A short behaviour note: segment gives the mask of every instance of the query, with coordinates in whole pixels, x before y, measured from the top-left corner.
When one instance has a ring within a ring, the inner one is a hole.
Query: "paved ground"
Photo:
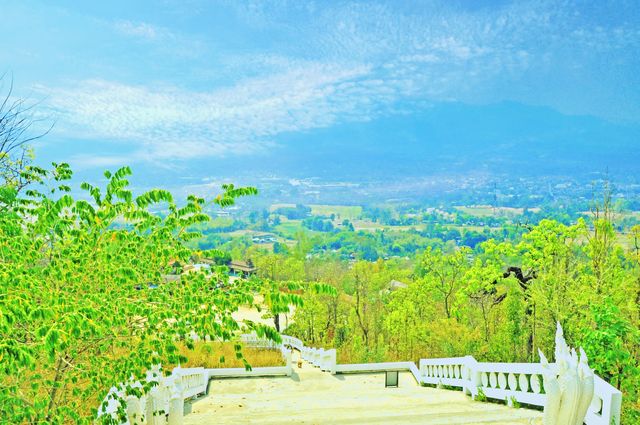
[[[305,363],[302,369],[295,368],[293,377],[227,379],[210,381],[209,395],[193,402],[186,408],[192,411],[185,416],[185,425],[209,424],[417,424],[433,425],[438,424],[497,424],[506,425],[541,424],[541,412],[509,408],[500,404],[473,402],[460,391],[440,390],[418,386],[410,373],[400,373],[399,388],[384,388],[384,374],[329,375]]]

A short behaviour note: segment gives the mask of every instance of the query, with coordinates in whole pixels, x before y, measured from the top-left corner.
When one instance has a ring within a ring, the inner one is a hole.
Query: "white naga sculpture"
[[[543,381],[547,400],[544,409],[543,425],[582,425],[594,393],[594,374],[588,365],[588,360],[584,350],[580,349],[580,358],[576,353],[575,349],[569,349],[563,336],[562,328],[558,322],[555,343],[555,365],[549,364],[543,353],[539,350],[540,357],[543,370]]]

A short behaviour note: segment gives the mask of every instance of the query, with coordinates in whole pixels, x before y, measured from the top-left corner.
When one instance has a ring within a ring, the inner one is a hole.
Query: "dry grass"
[[[193,351],[184,346],[180,346],[180,352],[190,360],[181,367],[229,368],[244,367],[244,363],[236,357],[233,343],[229,342],[197,342]],[[284,366],[285,362],[279,349],[263,349],[243,347],[242,352],[244,357],[252,367],[279,366]]]

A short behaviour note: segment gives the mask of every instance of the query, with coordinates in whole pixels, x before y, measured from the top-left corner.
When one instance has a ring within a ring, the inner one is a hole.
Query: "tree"
[[[461,279],[464,275],[469,265],[468,255],[470,254],[470,250],[465,247],[459,249],[451,253],[445,254],[438,250],[434,250],[429,247],[422,255],[418,269],[418,274],[424,279],[424,284],[431,288],[438,293],[442,300],[445,314],[447,318],[451,318],[452,302],[461,284]]]
[[[43,121],[33,115],[34,104],[29,104],[26,99],[13,97],[13,80],[11,80],[6,94],[0,98],[0,186],[14,189],[19,192],[29,181],[28,173],[24,173],[33,158],[33,154],[29,147],[30,143],[44,136],[50,131],[51,127],[42,131],[33,132],[35,125]],[[4,75],[0,79],[0,91],[4,88],[2,84]]]
[[[275,242],[273,245],[273,250],[274,254],[286,254],[290,251],[285,243],[278,242]]]
[[[210,218],[202,210],[209,205],[230,206],[239,197],[256,193],[255,189],[225,185],[221,194],[209,202],[191,195],[180,208],[169,192],[155,189],[135,197],[128,187],[129,167],[123,167],[114,173],[106,172],[107,185],[103,188],[86,183],[81,185],[92,201],[73,199],[68,184],[73,174],[67,164],[54,164],[52,171],[32,167],[32,183],[22,196],[3,197],[8,208],[0,212],[0,338],[0,416],[10,423],[91,423],[95,418],[97,408],[113,384],[141,378],[152,364],[174,365],[187,360],[178,351],[179,346],[193,347],[192,334],[217,340],[230,340],[243,328],[230,316],[239,305],[253,302],[253,287],[242,280],[230,286],[225,266],[217,267],[210,278],[201,273],[182,274],[180,281],[163,281],[162,277],[176,261],[187,262],[192,253],[184,244],[199,235],[187,229]],[[274,329],[263,325],[249,324],[258,334],[275,340],[279,338]],[[169,212],[162,217],[149,211],[155,204],[163,204]]]
[[[302,307],[304,303],[303,299],[301,295],[304,291],[310,289],[317,294],[335,294],[335,288],[329,285],[315,282],[307,284],[303,282],[289,281],[276,281],[267,279],[260,282],[259,286],[265,304],[274,318],[274,324],[276,331],[280,332],[281,328],[280,321],[280,314],[291,313],[291,306]]]
[[[369,352],[374,346],[378,342],[377,338],[381,327],[382,291],[389,280],[389,276],[385,271],[385,265],[380,259],[377,262],[359,261],[354,264],[345,286],[349,286],[347,292],[351,295],[350,299],[351,309],[353,320],[362,337],[362,343],[365,351],[364,356],[366,361]]]
[[[587,354],[593,365],[595,372],[620,389],[625,381],[624,376],[635,375],[634,385],[640,384],[640,376],[638,372],[639,362],[634,357],[629,347],[637,347],[640,342],[640,331],[632,326],[630,322],[622,316],[620,310],[608,298],[599,303],[592,305],[590,311],[591,326],[583,334],[581,341]],[[630,390],[632,385],[628,385]]]
[[[610,255],[615,243],[615,232],[613,222],[613,208],[611,198],[611,190],[608,180],[603,183],[602,200],[596,200],[594,194],[594,200],[591,206],[591,217],[592,231],[585,233],[588,240],[587,250],[591,260],[592,274],[595,279],[595,288],[597,293],[601,293],[603,285],[605,285],[607,280],[607,274],[610,269]]]

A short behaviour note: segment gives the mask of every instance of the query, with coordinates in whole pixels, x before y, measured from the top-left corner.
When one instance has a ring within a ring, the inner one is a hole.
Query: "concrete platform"
[[[205,424],[434,424],[497,424],[506,425],[541,424],[542,413],[537,411],[511,408],[499,404],[474,402],[460,391],[442,390],[418,386],[410,372],[400,374],[399,388],[384,388],[384,374],[329,375],[305,363],[302,369],[295,367],[293,377],[223,379],[210,381],[208,395],[187,405],[186,425]]]

